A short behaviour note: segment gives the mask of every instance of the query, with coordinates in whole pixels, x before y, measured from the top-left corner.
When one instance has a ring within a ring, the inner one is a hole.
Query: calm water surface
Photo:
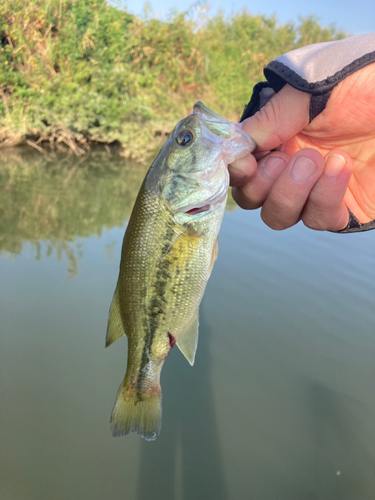
[[[0,163],[0,293],[1,297],[0,344],[0,500],[240,500],[375,500],[375,232],[347,235],[314,232],[301,225],[278,234],[262,224],[258,212],[247,213],[238,209],[227,212],[220,235],[219,255],[201,307],[199,344],[194,368],[174,348],[163,369],[163,428],[156,442],[145,442],[137,435],[113,439],[109,429],[109,415],[126,366],[127,342],[125,338],[104,350],[107,315],[117,277],[122,238],[134,199],[145,172],[144,166],[127,164],[120,158],[97,152],[88,159],[46,157],[19,151],[3,153]]]

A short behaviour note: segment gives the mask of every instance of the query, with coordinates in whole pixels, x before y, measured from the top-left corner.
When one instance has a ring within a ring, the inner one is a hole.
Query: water
[[[104,350],[107,314],[117,277],[121,242],[133,201],[146,169],[142,166],[127,164],[121,158],[102,152],[85,159],[44,157],[19,151],[5,153],[0,168],[0,277],[1,313],[0,368],[0,499],[5,500],[193,500],[239,500],[375,500],[375,255],[375,231],[360,234],[340,235],[310,231],[302,225],[280,233],[270,230],[260,221],[259,212],[227,211],[220,234],[219,255],[201,307],[199,344],[194,368],[174,348],[163,369],[163,428],[156,442],[145,442],[137,435],[114,439],[109,432],[109,415],[126,366],[126,338]]]

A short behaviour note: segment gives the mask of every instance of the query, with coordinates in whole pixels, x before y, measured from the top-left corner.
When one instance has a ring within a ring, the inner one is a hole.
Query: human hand
[[[309,125],[309,113],[310,95],[294,89],[287,84],[278,94],[273,96],[261,110],[241,124],[242,128],[256,140],[257,148],[254,154],[233,163],[229,168],[234,199],[243,209],[254,209],[262,207],[261,214],[263,221],[273,229],[281,230],[292,226],[302,219],[305,225],[313,229],[338,231],[348,224],[348,207],[363,224],[375,218],[375,62],[350,75],[334,87],[325,109]]]

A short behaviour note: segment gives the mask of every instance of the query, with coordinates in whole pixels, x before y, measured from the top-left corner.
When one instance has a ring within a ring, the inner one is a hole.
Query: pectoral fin
[[[164,257],[168,258],[171,254],[176,252],[180,254],[182,250],[186,248],[191,248],[196,246],[199,242],[199,238],[201,238],[202,234],[195,230],[192,225],[188,225],[184,232],[176,236],[167,249]]]
[[[212,253],[211,260],[210,274],[211,274],[213,267],[214,264],[217,258],[218,254],[218,238],[217,238],[213,247]]]
[[[126,335],[123,324],[120,312],[119,294],[117,285],[110,308],[106,336],[106,348],[118,339],[125,335]]]
[[[179,337],[176,343],[179,349],[193,367],[198,341],[199,312],[198,308],[184,333]]]

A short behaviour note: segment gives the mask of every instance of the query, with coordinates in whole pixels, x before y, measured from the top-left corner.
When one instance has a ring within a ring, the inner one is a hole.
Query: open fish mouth
[[[199,202],[189,204],[182,207],[178,209],[177,213],[183,213],[189,215],[196,215],[201,214],[207,212],[211,210],[211,208],[224,201],[227,196],[228,188],[224,183],[220,188],[215,194],[208,198]]]
[[[195,215],[200,214],[206,212],[210,210],[210,204],[207,204],[201,207],[196,207],[186,211],[184,213],[188,215]]]

